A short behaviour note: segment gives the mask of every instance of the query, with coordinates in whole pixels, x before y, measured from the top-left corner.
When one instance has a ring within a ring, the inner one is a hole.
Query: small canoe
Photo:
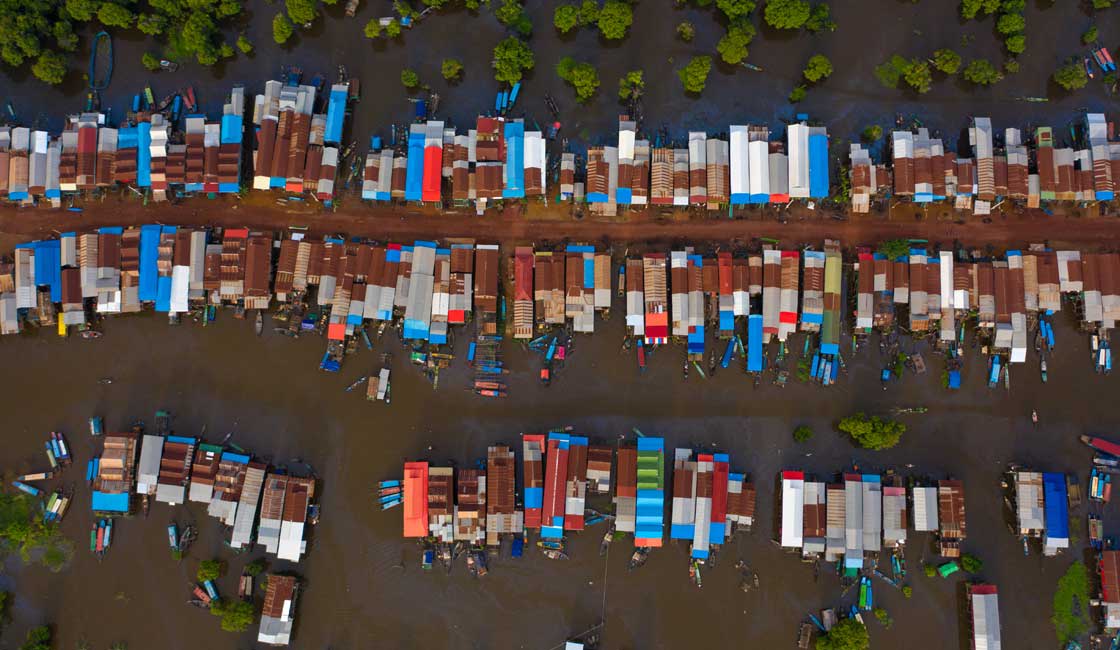
[[[259,309],[256,314],[255,323],[255,331],[257,336],[261,336],[263,329],[263,317],[262,313]]]

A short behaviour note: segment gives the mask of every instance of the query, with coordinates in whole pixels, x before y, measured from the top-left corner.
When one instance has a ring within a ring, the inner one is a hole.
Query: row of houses
[[[836,482],[816,481],[801,471],[784,471],[780,474],[781,502],[779,541],[783,548],[799,551],[806,558],[822,557],[829,562],[842,562],[846,571],[853,576],[863,569],[868,558],[873,562],[880,552],[901,549],[907,541],[908,524],[916,532],[937,533],[939,552],[946,557],[960,557],[960,544],[966,537],[964,493],[961,481],[943,480],[932,486],[905,487],[895,479],[886,485],[878,474],[843,473]]]
[[[1032,538],[1041,540],[1044,555],[1053,556],[1070,547],[1069,508],[1066,476],[1062,473],[1015,470],[1011,472],[1012,493],[1018,535],[1025,541]]]
[[[1027,142],[1019,128],[1004,128],[1002,142],[996,140],[990,117],[974,117],[968,129],[969,156],[959,155],[950,150],[940,138],[932,137],[926,128],[893,131],[889,138],[891,167],[874,163],[867,148],[857,143],[851,144],[849,153],[852,209],[856,212],[868,212],[873,198],[888,196],[923,204],[950,201],[956,209],[973,211],[977,214],[988,214],[997,201],[1005,199],[1024,202],[1029,207],[1037,208],[1044,202],[1060,201],[1073,202],[1113,201],[1120,176],[1120,141],[1103,113],[1086,113],[1074,147],[1055,147],[1053,128],[1040,126],[1033,131],[1033,142]]]
[[[138,113],[134,122],[119,126],[108,124],[105,113],[82,113],[69,116],[61,133],[53,136],[47,131],[22,127],[0,127],[0,197],[26,206],[42,199],[59,208],[63,196],[116,186],[128,186],[150,192],[155,201],[167,200],[169,191],[235,193],[241,190],[241,166],[244,135],[243,114],[245,102],[244,89],[238,85],[232,89],[219,117],[214,120],[200,114],[186,115],[183,132],[175,131],[163,113]]]
[[[538,328],[543,329],[571,322],[574,332],[594,333],[595,315],[609,309],[611,301],[611,257],[609,253],[596,251],[594,246],[572,244],[559,251],[537,251],[531,246],[516,247],[512,260],[514,292],[512,325],[514,339],[532,339]]]
[[[207,512],[230,530],[229,546],[236,550],[246,550],[257,544],[279,559],[299,562],[306,551],[305,533],[315,494],[315,480],[269,470],[268,465],[245,453],[230,451],[194,438],[176,435],[155,435],[131,431],[102,436],[100,454],[91,461],[89,472],[92,484],[91,509],[100,516],[129,515],[137,502],[151,500],[174,506],[190,502],[205,504]]]

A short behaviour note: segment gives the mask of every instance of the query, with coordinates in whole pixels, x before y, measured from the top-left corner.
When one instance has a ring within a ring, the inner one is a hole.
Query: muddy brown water
[[[169,408],[176,431],[217,441],[232,430],[235,442],[275,463],[310,462],[321,477],[322,522],[311,531],[308,555],[298,566],[273,561],[272,570],[295,569],[307,582],[297,607],[295,648],[550,648],[602,621],[602,648],[687,648],[735,642],[753,647],[793,647],[799,620],[823,607],[851,605],[854,591],[841,601],[839,579],[825,567],[816,583],[810,567],[774,545],[775,476],[780,469],[803,469],[827,480],[854,461],[865,471],[895,469],[935,478],[960,477],[966,486],[968,537],[964,547],[985,560],[983,578],[999,584],[1005,648],[1056,648],[1049,620],[1054,584],[1074,556],[1026,556],[1004,523],[1000,475],[1010,461],[1086,476],[1090,452],[1076,440],[1084,431],[1113,435],[1120,421],[1113,404],[1118,378],[1091,373],[1087,341],[1060,318],[1048,385],[1039,381],[1036,358],[1013,369],[1012,392],[986,387],[984,359],[968,348],[963,390],[951,393],[938,387],[941,363],[928,356],[930,371],[880,389],[878,345],[862,349],[835,387],[753,385],[740,370],[722,369],[710,380],[681,377],[682,347],[657,350],[641,375],[631,354],[620,353],[623,323],[617,298],[616,314],[592,336],[577,337],[572,355],[549,388],[536,382],[540,359],[508,341],[503,346],[512,371],[510,398],[489,402],[468,392],[469,372],[460,356],[436,389],[406,362],[407,355],[393,335],[347,359],[342,372],[331,376],[315,369],[325,344],[316,337],[253,336],[252,325],[223,311],[214,325],[170,327],[154,314],[111,319],[100,341],[62,340],[48,332],[0,340],[8,372],[0,402],[6,425],[0,467],[19,473],[43,466],[42,441],[48,430],[67,432],[76,461],[63,480],[78,485],[78,498],[61,529],[77,545],[72,563],[58,575],[9,559],[2,585],[16,594],[4,643],[13,648],[32,624],[55,624],[59,648],[73,648],[81,638],[98,648],[123,639],[134,648],[252,648],[256,630],[240,635],[221,632],[216,618],[185,603],[198,560],[216,556],[229,560],[231,573],[218,582],[222,594],[234,594],[240,567],[261,552],[233,555],[224,547],[222,530],[197,506],[153,505],[148,519],[138,516],[118,523],[110,553],[99,563],[86,549],[91,516],[82,471],[95,446],[85,419],[99,413],[110,430]],[[616,542],[605,560],[598,554],[602,525],[571,537],[570,561],[549,561],[531,547],[522,559],[496,558],[487,577],[471,579],[461,561],[450,574],[421,571],[418,545],[401,539],[401,511],[380,512],[371,498],[376,480],[399,476],[405,458],[471,464],[494,442],[516,443],[519,433],[566,425],[606,443],[633,430],[666,437],[666,449],[688,445],[728,451],[733,469],[749,473],[759,488],[757,524],[728,543],[699,590],[687,582],[687,547],[673,543],[653,552],[645,568],[627,572],[631,540]],[[961,577],[929,579],[922,575],[921,561],[936,561],[929,536],[912,533],[906,554],[913,599],[876,580],[875,600],[895,618],[891,630],[870,622],[873,647],[957,648],[962,646]],[[929,414],[904,417],[910,428],[897,448],[879,453],[857,450],[830,428],[833,421],[856,410],[884,413],[897,406],[927,406]],[[380,352],[393,352],[393,404],[367,403],[360,391],[344,393],[345,385],[379,365]],[[200,523],[200,537],[183,563],[171,560],[164,527],[171,520]],[[744,595],[733,563],[741,558],[759,572],[761,589]],[[789,432],[803,422],[817,431],[809,445],[793,445]],[[1075,533],[1079,549],[1085,543],[1084,510]],[[1029,422],[1032,407],[1041,415],[1037,429]]]

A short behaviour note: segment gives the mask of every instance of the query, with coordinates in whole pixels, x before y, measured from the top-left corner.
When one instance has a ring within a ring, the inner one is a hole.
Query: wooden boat
[[[648,559],[649,551],[648,547],[639,547],[634,550],[628,564],[628,570],[633,570],[639,568],[645,564]]]
[[[361,376],[349,385],[345,390],[345,392],[351,392],[364,383],[370,378],[367,376]]]
[[[253,598],[253,577],[247,574],[241,574],[238,587],[238,597],[244,600]]]
[[[546,549],[543,553],[546,558],[556,560],[566,560],[570,558],[562,551],[553,549]]]
[[[91,49],[88,78],[89,88],[93,91],[105,90],[109,84],[113,69],[113,51],[111,37],[106,31],[99,31],[94,37]]]
[[[255,319],[255,331],[257,336],[261,336],[263,329],[263,317],[262,312],[258,309]]]
[[[187,525],[179,536],[178,543],[178,549],[181,553],[185,553],[189,548],[197,536],[197,532],[194,526],[190,525]]]

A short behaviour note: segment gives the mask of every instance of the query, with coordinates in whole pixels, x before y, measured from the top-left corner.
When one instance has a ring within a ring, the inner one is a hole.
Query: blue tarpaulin
[[[961,375],[959,370],[950,370],[948,378],[948,388],[955,390],[960,389],[961,385]]]
[[[97,231],[101,234],[108,235],[117,235],[119,236],[123,234],[123,227],[102,227]]]
[[[51,302],[61,302],[61,242],[56,240],[34,242],[34,251],[35,281],[38,286],[50,286]]]
[[[808,138],[809,156],[810,190],[809,194],[811,198],[824,198],[828,197],[829,187],[828,137],[823,134],[811,134]]]
[[[157,282],[157,294],[155,302],[155,311],[167,314],[170,310],[172,279],[171,275],[158,275]],[[164,226],[161,231],[162,234],[167,234],[174,235],[176,231],[176,227],[172,226]]]
[[[747,372],[761,372],[763,368],[762,337],[763,337],[763,317],[759,314],[752,314],[748,316],[748,337]]]
[[[1045,517],[1045,529],[1044,546],[1048,549],[1067,548],[1069,544],[1069,521],[1066,478],[1062,473],[1043,473]]]
[[[505,186],[502,193],[503,198],[521,198],[525,197],[524,178],[524,125],[520,122],[506,122],[504,130],[506,145]]]
[[[150,149],[151,141],[151,126],[150,122],[140,122],[137,127],[137,185],[140,187],[150,187],[151,155]],[[118,147],[120,146],[118,139]]]
[[[409,132],[405,187],[405,200],[410,201],[420,201],[422,197],[422,191],[424,167],[424,153],[425,135],[421,129]]]
[[[324,136],[324,144],[339,144],[341,140],[347,100],[347,90],[332,88],[329,95]]]
[[[112,512],[127,513],[129,509],[130,494],[126,493],[106,493],[98,491],[92,491],[92,510],[95,512]]]
[[[704,326],[698,326],[690,327],[687,339],[687,350],[689,354],[703,354],[705,347],[705,337]]]
[[[138,299],[142,302],[154,302],[158,295],[158,270],[157,265],[159,240],[161,231],[161,227],[157,225],[145,225],[141,227],[140,246]]]

